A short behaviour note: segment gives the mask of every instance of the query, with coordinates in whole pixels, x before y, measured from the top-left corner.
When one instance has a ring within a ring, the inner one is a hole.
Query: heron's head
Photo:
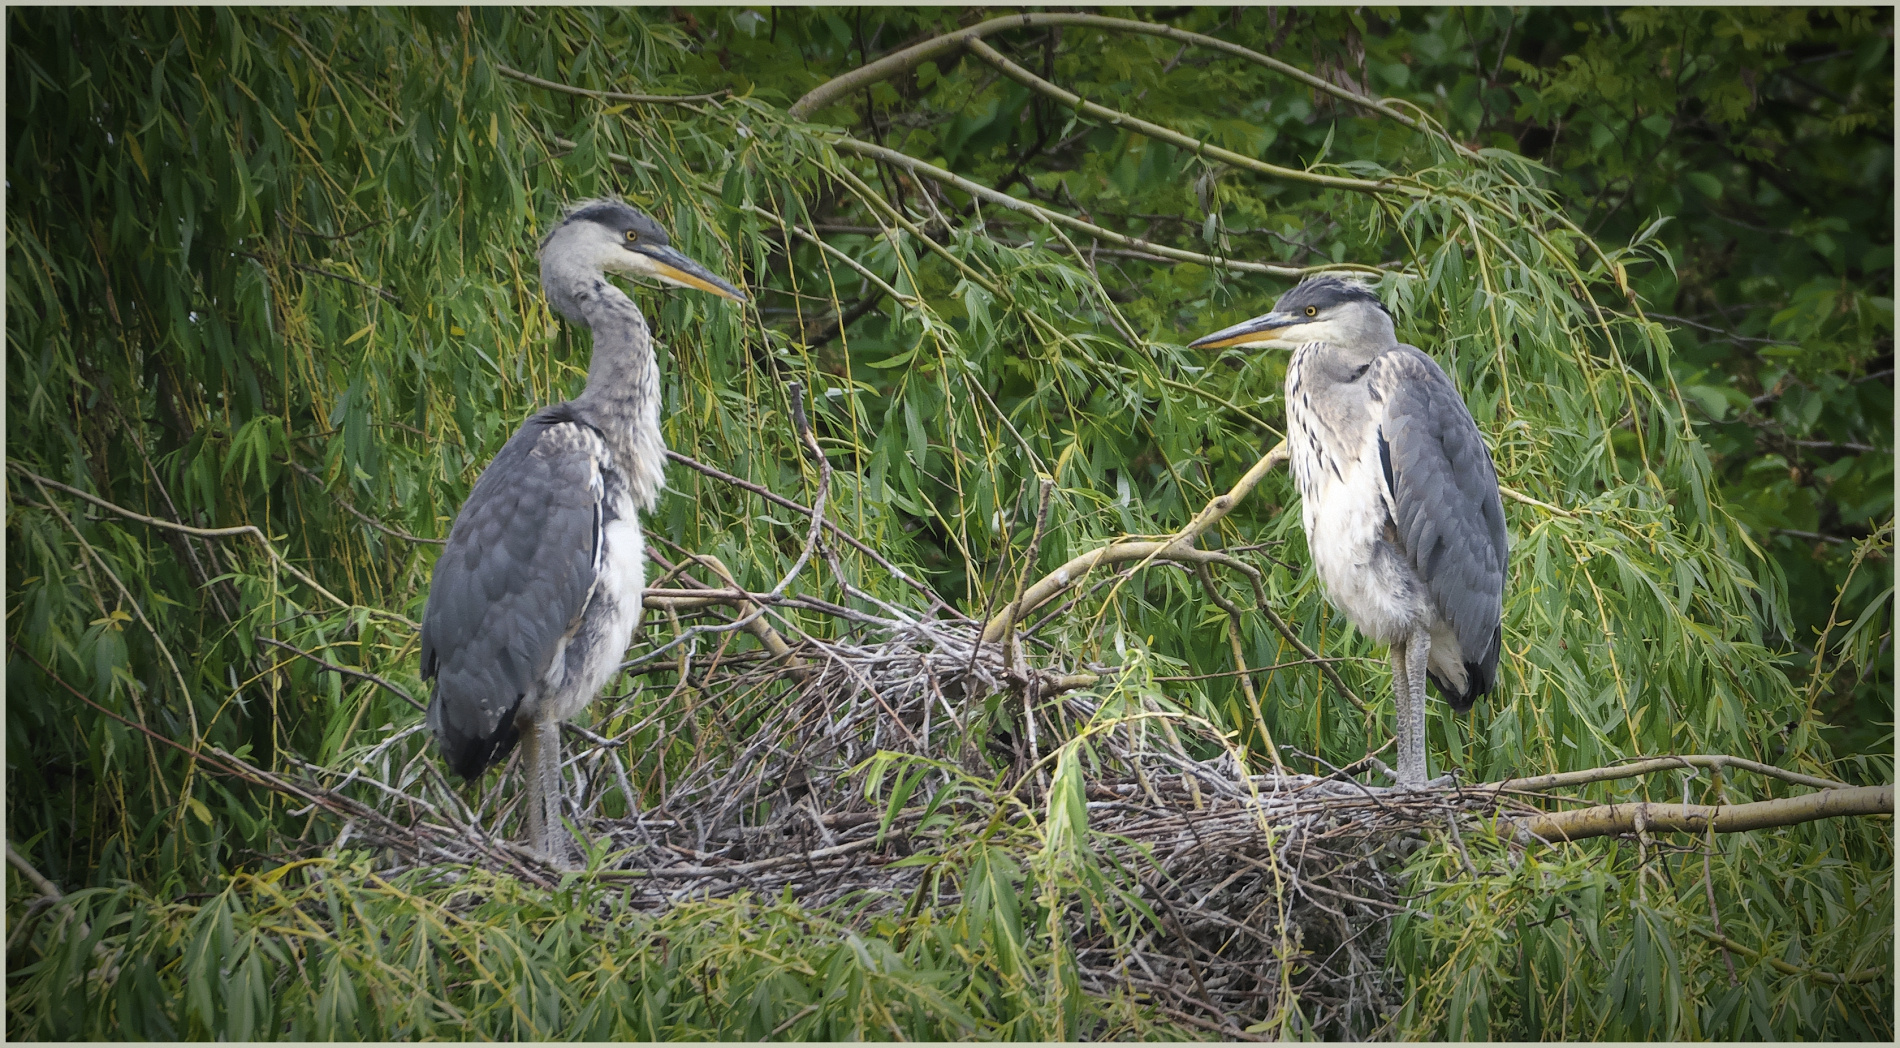
[[[1307,278],[1279,298],[1271,312],[1205,336],[1191,343],[1189,348],[1294,348],[1310,342],[1325,342],[1336,346],[1383,350],[1397,341],[1391,316],[1369,285],[1328,274]]]
[[[667,232],[647,213],[618,199],[586,200],[569,210],[561,222],[543,239],[540,249],[543,281],[554,303],[563,313],[572,314],[563,298],[570,279],[614,272],[649,278],[668,284],[707,291],[740,303],[747,299],[743,292],[671,246]]]

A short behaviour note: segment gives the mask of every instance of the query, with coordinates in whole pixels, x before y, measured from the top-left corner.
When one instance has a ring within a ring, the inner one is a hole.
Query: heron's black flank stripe
[[[1377,438],[1381,467],[1387,490],[1396,497],[1396,489],[1391,461],[1389,445],[1381,428]]]

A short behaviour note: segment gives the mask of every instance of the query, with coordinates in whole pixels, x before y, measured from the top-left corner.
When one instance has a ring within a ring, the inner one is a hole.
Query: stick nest
[[[1497,795],[1370,788],[1345,775],[1243,774],[1241,763],[1201,721],[1118,691],[1051,652],[980,640],[984,625],[967,619],[922,619],[883,603],[873,612],[832,605],[845,639],[802,638],[773,657],[762,651],[694,666],[693,637],[656,655],[674,657],[670,699],[692,693],[693,757],[678,767],[628,748],[651,725],[634,717],[669,685],[652,682],[657,659],[634,660],[648,674],[597,723],[633,725],[610,739],[572,729],[565,764],[570,819],[594,849],[597,875],[624,887],[631,905],[656,912],[691,897],[789,893],[806,906],[913,915],[922,901],[954,906],[961,892],[952,862],[901,861],[913,856],[952,856],[988,828],[1028,866],[1055,844],[1044,812],[1061,786],[1056,749],[1070,743],[1088,824],[1081,859],[1111,872],[1154,916],[1123,905],[1116,920],[1092,919],[1084,903],[1063,903],[1081,986],[1104,997],[1131,991],[1179,1022],[1234,1038],[1293,1004],[1317,1036],[1363,1037],[1377,1030],[1399,1003],[1383,957],[1388,919],[1405,909],[1395,868],[1432,826],[1463,810],[1497,810]],[[348,819],[343,835],[382,848],[392,868],[479,864],[552,885],[560,873],[501,834],[518,833],[514,761],[470,804],[444,779],[430,747],[401,744],[421,727],[404,728],[336,769],[313,766],[301,790]],[[909,767],[911,805],[892,807],[890,786],[867,798],[868,767]],[[639,813],[609,816],[607,800],[653,794],[657,778],[662,801]],[[946,790],[948,799],[927,814],[926,800]]]

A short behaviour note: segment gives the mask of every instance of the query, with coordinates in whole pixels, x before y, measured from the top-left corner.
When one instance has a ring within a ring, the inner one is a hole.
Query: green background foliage
[[[552,897],[508,880],[381,879],[360,854],[324,851],[340,829],[207,768],[154,735],[279,769],[334,764],[420,719],[387,691],[288,654],[283,643],[421,694],[413,632],[439,539],[481,467],[532,409],[579,392],[589,347],[541,302],[533,246],[566,202],[615,192],[655,212],[684,251],[754,292],[748,308],[634,287],[662,344],[668,446],[803,502],[816,483],[789,430],[785,382],[802,381],[834,476],[833,517],[974,616],[1031,577],[1118,535],[1172,533],[1278,440],[1283,355],[1187,352],[1194,336],[1265,310],[1299,268],[1343,264],[1374,272],[1406,338],[1446,365],[1496,452],[1513,543],[1500,689],[1468,720],[1433,706],[1433,764],[1481,781],[1667,753],[1723,752],[1857,783],[1891,782],[1892,22],[1890,11],[1456,9],[1132,12],[1270,53],[1431,124],[1417,131],[1250,62],[1155,37],[1073,25],[998,33],[988,44],[1049,82],[1295,175],[1266,176],[1075,111],[955,52],[795,120],[785,110],[817,84],[978,16],[947,10],[12,10],[8,12],[7,443],[10,463],[148,516],[204,528],[256,525],[285,560],[245,537],[200,541],[125,518],[8,472],[8,839],[74,901],[24,921],[33,891],[9,879],[11,1036],[1187,1036],[1134,1001],[1077,1000],[1055,919],[1088,877],[1032,813],[996,843],[942,858],[963,888],[915,933],[879,916],[803,912],[794,900],[708,900],[657,919],[621,913],[573,883]],[[1838,974],[1891,962],[1891,821],[1871,819],[1716,838],[1678,850],[1595,842],[1516,862],[1496,842],[1433,843],[1412,860],[1416,909],[1394,925],[1390,960],[1408,988],[1396,1032],[1448,1037],[1891,1037],[1892,984],[1790,976],[1761,958]],[[1290,478],[1277,473],[1222,525],[1218,543],[1260,566],[1271,602],[1379,714],[1365,718],[1308,664],[1258,674],[1258,711],[1236,680],[1156,681],[1234,669],[1230,627],[1252,668],[1296,658],[1259,615],[1233,623],[1190,576],[1155,569],[1092,593],[1041,631],[1079,664],[1126,668],[1113,686],[1204,716],[1257,756],[1265,738],[1344,765],[1389,737],[1385,661],[1326,607],[1312,578]],[[648,532],[768,588],[799,554],[803,527],[676,466]],[[636,789],[649,793],[733,728],[656,677]],[[853,146],[868,142],[1123,235],[1207,259],[1180,263],[998,206]],[[1593,799],[1744,800],[1779,794],[1758,781],[1667,778],[1594,787]],[[590,90],[721,96],[676,106],[583,96],[529,85],[503,68]],[[875,563],[846,554],[846,576],[886,600],[917,601]],[[1041,476],[1056,484],[1038,563],[1025,566]],[[1701,934],[1716,926],[1759,956],[1723,953]]]

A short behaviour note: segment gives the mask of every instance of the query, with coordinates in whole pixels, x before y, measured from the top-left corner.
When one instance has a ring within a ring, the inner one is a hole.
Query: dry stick
[[[742,617],[751,616],[745,629],[756,637],[774,657],[788,657],[789,666],[802,670],[804,662],[793,655],[791,647],[759,613],[763,605],[752,602],[751,597],[737,582],[729,568],[717,556],[686,551],[686,555],[710,569],[732,588],[728,592],[712,591],[720,596],[705,603],[730,603],[738,608]],[[671,601],[672,609],[683,610],[693,605],[695,598],[675,598]],[[651,603],[663,606],[669,602],[663,597],[655,597]],[[770,595],[761,595],[769,600]]]
[[[669,104],[688,105],[694,102],[714,102],[731,94],[730,89],[706,94],[681,96],[635,94],[587,89],[547,80],[498,64],[494,69],[503,75],[528,84],[550,90],[583,97],[599,98],[604,100],[651,104]]]
[[[1505,817],[1498,828],[1512,835],[1520,844],[1548,843],[1635,832],[1640,824],[1645,832],[1731,833],[1851,815],[1893,814],[1893,789],[1892,785],[1828,789],[1796,797],[1731,805],[1697,805],[1642,802],[1606,805],[1529,817]]]
[[[1179,563],[1191,568],[1201,564],[1223,564],[1247,574],[1256,584],[1256,603],[1274,627],[1308,661],[1318,665],[1322,673],[1347,700],[1369,717],[1370,709],[1323,658],[1301,641],[1286,621],[1273,610],[1258,587],[1258,574],[1252,567],[1224,553],[1195,549],[1194,543],[1200,535],[1226,515],[1252,490],[1267,472],[1288,460],[1285,441],[1280,442],[1252,467],[1227,493],[1211,500],[1188,526],[1171,538],[1163,542],[1119,540],[1074,558],[1032,586],[1022,599],[1013,603],[987,622],[981,637],[994,641],[1020,617],[1072,585],[1097,565],[1139,561],[1137,568],[1157,560]]]
[[[338,597],[291,564],[277,552],[261,530],[252,524],[225,528],[197,528],[139,514],[79,489],[38,475],[15,462],[9,462],[10,468],[37,483],[59,489],[121,516],[153,526],[207,538],[230,537],[248,535],[256,539],[273,562],[320,594],[346,610],[354,610],[358,607]],[[367,607],[372,612],[390,616],[414,628],[418,625],[400,614]]]
[[[1292,278],[1320,272],[1352,271],[1378,275],[1384,272],[1374,267],[1355,264],[1329,264],[1312,267],[1290,267],[1223,258],[1175,248],[1118,233],[1059,211],[1047,209],[1028,201],[998,192],[984,185],[894,150],[846,136],[828,140],[838,149],[901,167],[915,175],[946,184],[992,204],[1022,213],[1042,223],[1056,223],[1122,246],[1150,252],[1178,262],[1190,262],[1215,268]]]
[[[805,449],[816,456],[819,475],[819,482],[811,513],[812,523],[799,556],[770,592],[764,595],[760,602],[731,622],[693,627],[678,634],[675,638],[640,657],[623,664],[622,669],[645,663],[701,634],[729,632],[742,629],[757,633],[753,626],[762,620],[767,604],[782,599],[785,590],[809,560],[816,547],[826,519],[824,513],[831,477],[831,468],[812,434],[804,409],[802,384],[795,380],[788,383],[788,394],[795,425]],[[727,580],[734,590],[741,589],[727,573]]]
[[[426,711],[426,705],[413,697],[406,690],[375,674],[331,663],[311,653],[284,642],[255,633],[254,639],[265,644],[285,650],[315,663],[324,669],[343,675],[357,678],[379,686],[393,694],[419,711]]]
[[[1040,477],[1039,482],[1039,505],[1030,543],[1014,586],[1011,605],[1020,602],[1028,573],[1035,565],[1045,538],[1047,521],[1055,485],[1053,477]],[[1006,633],[1004,639],[1004,664],[1006,669],[1014,665],[1016,654],[1015,634],[1013,630]],[[972,664],[981,645],[980,637],[972,649]]]

